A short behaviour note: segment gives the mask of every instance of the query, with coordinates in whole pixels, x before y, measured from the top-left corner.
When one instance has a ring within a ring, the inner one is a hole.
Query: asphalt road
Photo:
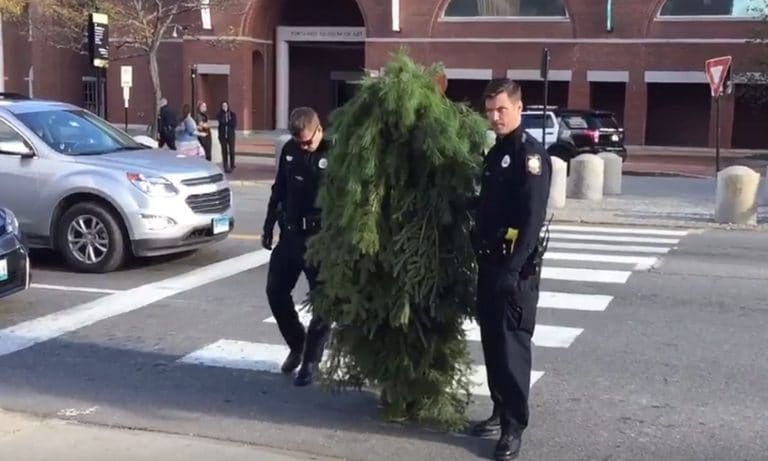
[[[382,422],[377,415],[377,396],[366,391],[331,394],[318,387],[294,389],[289,378],[273,372],[284,356],[283,344],[268,307],[264,290],[269,257],[257,240],[263,218],[267,188],[263,185],[237,189],[237,230],[227,241],[192,254],[136,261],[123,271],[107,275],[70,274],[54,254],[35,253],[34,289],[0,302],[0,408],[93,423],[226,439],[360,461],[400,459],[480,460],[491,455],[495,441]],[[764,357],[768,319],[768,234],[747,232],[560,225],[553,230],[534,342],[535,383],[531,395],[532,423],[524,438],[523,460],[765,460],[768,447],[768,362]],[[481,382],[470,415],[479,420],[491,410]],[[478,342],[470,344],[476,366],[483,365]],[[295,291],[297,302],[307,289],[303,278]]]

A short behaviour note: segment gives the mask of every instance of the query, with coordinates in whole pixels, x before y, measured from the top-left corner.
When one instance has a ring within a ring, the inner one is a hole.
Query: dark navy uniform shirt
[[[498,241],[508,228],[518,229],[518,236],[514,244],[512,255],[507,264],[510,270],[519,272],[535,248],[545,221],[551,178],[551,165],[550,158],[542,144],[520,127],[507,136],[499,137],[485,157],[480,195],[478,200],[476,232],[481,239],[487,242]]]
[[[303,218],[314,217],[319,219],[320,211],[317,205],[317,200],[321,178],[327,165],[326,154],[330,146],[328,141],[322,139],[316,151],[312,152],[302,149],[294,139],[290,139],[283,147],[279,161],[275,182],[273,184],[267,212],[267,220],[275,221],[278,207],[283,211],[287,225],[299,225]]]

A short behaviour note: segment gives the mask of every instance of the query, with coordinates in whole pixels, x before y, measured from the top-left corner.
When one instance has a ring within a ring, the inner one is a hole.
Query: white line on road
[[[543,266],[541,275],[543,279],[590,282],[599,283],[617,283],[622,284],[626,282],[633,272],[629,271],[623,271],[590,269],[554,267],[545,266]]]
[[[110,294],[119,293],[125,290],[119,290],[105,289],[84,287],[64,286],[56,285],[40,284],[36,284],[31,284],[31,288],[61,291],[78,292],[95,293]]]
[[[537,324],[535,328],[533,340],[534,344],[539,347],[558,348],[568,348],[573,342],[584,330],[580,328],[565,327]],[[467,340],[472,341],[481,341],[479,326],[472,320],[464,320],[463,326],[467,336]],[[311,319],[311,313],[304,311],[298,311],[299,317],[302,324],[306,327]],[[270,317],[262,321],[265,323],[276,324],[275,317]]]
[[[548,251],[545,254],[545,259],[568,261],[597,262],[624,264],[630,264],[635,265],[635,270],[640,270],[650,268],[657,261],[656,257],[633,256],[585,253],[552,252]]]
[[[551,232],[549,237],[553,240],[582,240],[595,241],[641,243],[656,243],[675,244],[679,242],[679,239],[648,237],[621,236],[613,235],[587,234]]]
[[[668,253],[671,247],[628,245],[598,244],[581,243],[567,242],[549,241],[548,248],[580,250],[599,251],[646,254],[663,254]]]
[[[538,308],[544,308],[585,311],[604,311],[613,299],[614,296],[594,294],[579,294],[571,293],[542,291],[540,294]]]
[[[652,235],[665,236],[684,236],[689,234],[689,231],[681,230],[654,229],[641,227],[633,228],[610,227],[604,226],[589,226],[561,225],[553,224],[549,227],[551,231],[565,231],[584,232],[624,234]]]
[[[280,366],[289,353],[289,347],[282,345],[222,339],[214,343],[210,344],[187,355],[178,360],[179,363],[222,368],[228,368],[261,372],[280,373]],[[489,395],[488,391],[486,371],[484,365],[472,365],[471,381],[473,381],[472,394],[483,396]],[[531,388],[535,383],[545,372],[531,371]]]
[[[0,331],[0,356],[10,354],[109,318],[133,311],[173,295],[217,281],[265,264],[269,261],[270,252],[266,250],[259,250],[196,269],[184,274],[100,298],[94,301],[18,324]]]
[[[539,347],[554,348],[568,348],[583,331],[583,329],[567,327],[536,324],[532,340],[535,346]],[[472,341],[481,341],[480,329],[479,325],[471,321],[464,322],[464,329],[467,335],[467,340]]]
[[[473,382],[471,388],[471,394],[477,396],[490,396],[487,381],[487,373],[485,365],[472,365],[472,373],[469,379]],[[529,388],[532,388],[537,381],[544,375],[544,372],[533,370],[531,372]]]

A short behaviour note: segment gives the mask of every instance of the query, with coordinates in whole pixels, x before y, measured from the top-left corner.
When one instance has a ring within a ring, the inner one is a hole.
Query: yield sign
[[[724,56],[707,60],[705,64],[706,76],[710,85],[712,97],[717,97],[721,95],[722,91],[732,60],[732,56]]]

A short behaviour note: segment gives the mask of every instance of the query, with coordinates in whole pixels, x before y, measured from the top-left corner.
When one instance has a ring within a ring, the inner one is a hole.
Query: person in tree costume
[[[381,77],[365,79],[354,98],[333,113],[329,129],[334,142],[327,155],[328,165],[319,193],[323,227],[308,243],[307,259],[320,265],[318,287],[309,293],[313,313],[335,324],[328,347],[325,378],[337,388],[371,386],[380,388],[386,418],[430,422],[452,430],[463,428],[470,392],[470,364],[463,325],[472,315],[475,302],[476,263],[469,235],[472,224],[469,204],[475,197],[486,139],[487,122],[468,106],[447,100],[438,81],[443,72],[439,65],[426,68],[416,64],[402,51],[394,55]]]

